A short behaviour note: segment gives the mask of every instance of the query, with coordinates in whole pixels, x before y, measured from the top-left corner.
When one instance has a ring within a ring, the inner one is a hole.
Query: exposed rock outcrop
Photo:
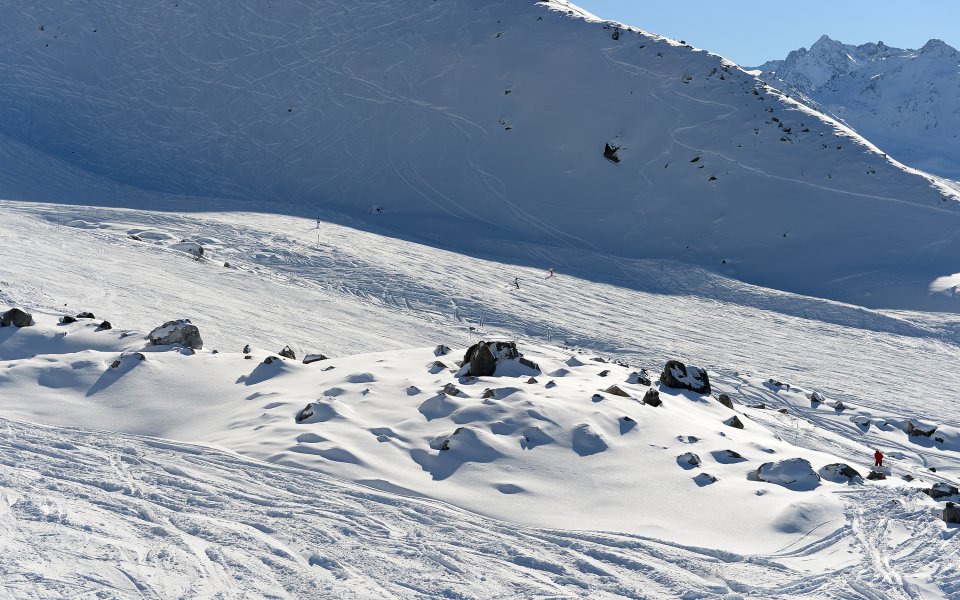
[[[12,308],[0,315],[0,327],[6,327],[12,325],[19,328],[32,326],[34,323],[32,315],[18,308]]]
[[[182,319],[169,321],[151,331],[148,335],[151,345],[179,345],[197,350],[202,349],[203,342],[200,336],[199,329],[191,323],[189,319]]]
[[[660,377],[661,383],[666,386],[677,389],[686,389],[699,394],[709,394],[711,391],[708,374],[705,370],[692,366],[689,367],[678,361],[674,360],[670,360],[665,365]]]

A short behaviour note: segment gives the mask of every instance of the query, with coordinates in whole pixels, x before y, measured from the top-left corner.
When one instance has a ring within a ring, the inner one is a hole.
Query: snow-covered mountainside
[[[244,593],[253,597],[495,597],[536,596],[673,598],[731,594],[769,598],[949,598],[960,590],[960,536],[941,517],[947,499],[924,495],[935,484],[956,485],[960,468],[960,427],[955,408],[958,323],[950,315],[880,312],[747,286],[740,282],[648,261],[620,263],[648,288],[642,291],[475,258],[309,219],[235,212],[198,214],[5,202],[0,313],[15,305],[32,312],[32,325],[0,327],[0,528],[0,575],[13,597],[92,594],[186,596]],[[515,364],[475,378],[460,371],[465,349],[480,338],[513,339],[536,368]],[[200,350],[148,343],[147,333],[179,317],[190,317],[203,339]],[[670,388],[660,377],[668,358],[708,369],[710,394]],[[887,480],[848,479],[833,465],[842,463],[867,476],[876,446],[887,454]],[[273,358],[288,344],[297,358]],[[930,438],[908,432],[936,425]],[[652,388],[661,404],[643,401]],[[330,357],[303,364],[309,354]]]
[[[812,100],[812,104],[843,121],[898,160],[942,177],[960,180],[960,52],[940,40],[931,40],[917,51],[889,47],[882,42],[853,46],[823,36],[808,50],[804,48],[789,53],[785,60],[770,61],[756,68],[770,84]]]
[[[366,220],[365,228],[382,228],[450,249],[540,266],[559,265],[568,249],[624,258],[669,259],[696,265],[755,284],[875,306],[956,309],[953,298],[930,294],[930,283],[958,272],[960,209],[949,190],[892,162],[851,131],[784,97],[719,57],[661,37],[593,19],[567,2],[448,0],[269,2],[261,0],[106,4],[89,0],[24,4],[7,1],[6,39],[0,50],[1,153],[17,166],[0,174],[2,196],[67,202],[123,205],[147,189],[233,201],[274,202],[274,211],[313,216],[321,207]],[[516,251],[516,242],[531,242],[544,251],[533,256]],[[598,279],[617,272],[615,263],[588,271]],[[106,180],[78,189],[73,180],[79,170],[85,180]]]
[[[0,0],[6,18],[0,58],[0,592],[2,598],[731,598],[950,599],[960,594],[960,504],[959,302],[960,208],[952,183],[904,168],[844,126],[784,96],[716,55],[589,16],[566,2],[450,0],[177,1],[158,4],[77,0],[26,4]],[[873,466],[875,448],[886,453],[885,466]]]

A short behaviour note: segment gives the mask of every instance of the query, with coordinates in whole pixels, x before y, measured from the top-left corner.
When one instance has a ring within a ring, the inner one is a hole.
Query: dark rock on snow
[[[327,356],[317,353],[319,354],[306,354],[301,363],[305,364],[309,364],[329,359]]]
[[[866,477],[866,479],[871,480],[886,480],[886,476],[883,472],[875,471],[871,470],[869,474]]]
[[[19,328],[31,326],[34,324],[32,315],[18,308],[12,308],[0,315],[0,326],[5,327],[12,325]]]
[[[112,328],[112,324],[108,321],[105,320],[99,324],[96,330],[99,331],[111,330]]]
[[[947,502],[943,512],[943,519],[946,523],[953,524],[960,524],[960,506],[952,502]]]
[[[433,352],[435,356],[442,356],[448,354],[452,350],[445,345],[441,344],[436,347]]]
[[[929,437],[937,430],[937,425],[926,423],[911,419],[906,424],[906,432],[911,436],[920,436]]]
[[[604,390],[605,393],[618,396],[625,397],[631,397],[628,393],[624,391],[616,385],[612,385]]]
[[[733,404],[729,396],[725,393],[721,393],[716,399],[723,405],[732,410],[733,408]]]
[[[463,363],[464,367],[470,366],[466,374],[474,377],[491,376],[495,374],[497,364],[506,360],[516,360],[521,364],[531,369],[539,371],[538,365],[524,358],[518,350],[514,342],[489,342],[481,341],[468,348],[464,356]]]
[[[938,499],[960,495],[960,489],[954,486],[944,482],[939,482],[934,484],[930,489],[923,490],[924,493],[934,499]]]
[[[287,345],[278,353],[282,357],[294,360],[296,359],[296,355],[289,345]]]
[[[740,429],[744,429],[744,425],[740,419],[736,415],[726,420],[725,419],[724,424],[731,427]]]
[[[280,360],[280,358],[272,355],[267,357],[262,361],[262,364],[267,365],[274,364],[272,363],[276,362]]]
[[[65,315],[60,318],[59,322],[62,324],[67,324],[74,323],[78,320],[74,317]]]
[[[666,363],[660,378],[662,383],[668,387],[679,389],[687,389],[699,394],[709,394],[711,390],[708,376],[706,371],[697,367],[692,366],[688,367],[682,363],[675,360],[671,360]]]
[[[301,423],[313,416],[314,412],[313,405],[309,403],[305,408],[299,411],[295,417],[296,423]]]
[[[653,388],[647,390],[642,400],[644,404],[650,405],[656,407],[662,405],[662,401],[659,396],[659,392]]]
[[[96,318],[94,314],[90,312],[86,311],[84,311],[79,313],[74,317],[77,319],[94,319]]]

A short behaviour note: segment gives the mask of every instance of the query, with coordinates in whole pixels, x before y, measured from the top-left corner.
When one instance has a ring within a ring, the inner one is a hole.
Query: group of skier
[[[548,275],[543,279],[548,279],[554,277],[555,273],[554,268],[552,268],[552,267],[548,269]],[[515,277],[513,284],[518,291],[520,288],[519,282],[519,278]]]

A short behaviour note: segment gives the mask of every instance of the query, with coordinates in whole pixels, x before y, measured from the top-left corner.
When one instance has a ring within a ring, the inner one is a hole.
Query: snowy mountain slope
[[[629,535],[530,529],[494,521],[426,500],[401,498],[300,470],[268,465],[206,447],[123,435],[36,426],[3,419],[0,439],[1,523],[5,533],[0,557],[5,593],[13,597],[107,595],[120,598],[235,595],[278,598],[505,597],[675,598],[734,593],[772,598],[817,597],[853,598],[865,593],[900,599],[912,593],[934,598],[957,589],[955,578],[940,591],[926,580],[925,568],[942,575],[936,563],[956,555],[949,540],[916,546],[917,552],[898,557],[888,555],[884,540],[895,540],[900,550],[913,546],[903,534],[933,539],[938,526],[919,497],[905,494],[891,511],[887,491],[876,488],[863,491],[855,527],[843,534],[854,557],[881,556],[887,563],[866,559],[844,566],[817,559],[818,547],[809,545],[785,549],[776,559],[765,559],[675,545]],[[870,532],[868,512],[883,511],[889,518],[882,531]]]
[[[267,461],[331,474],[391,492],[437,499],[504,521],[491,536],[507,538],[517,525],[617,532],[564,534],[649,549],[648,544],[771,568],[758,591],[747,575],[682,584],[700,591],[718,585],[775,597],[855,597],[841,583],[849,575],[861,589],[892,598],[918,592],[945,598],[955,591],[956,536],[935,521],[939,505],[918,492],[921,486],[958,479],[958,455],[954,323],[947,316],[882,313],[750,288],[719,279],[678,280],[670,293],[632,291],[560,273],[553,276],[325,224],[317,247],[313,220],[230,213],[201,215],[6,203],[2,247],[6,249],[2,301],[34,309],[35,327],[0,330],[0,409],[4,418],[213,444]],[[866,460],[879,445],[894,467],[889,481],[852,487],[825,481],[813,491],[793,491],[749,480],[748,473],[766,461],[805,456],[816,468],[842,460],[866,473]],[[545,372],[530,384],[526,375],[461,382],[451,372],[483,313],[485,335],[513,336]],[[640,404],[645,386],[628,382],[630,370],[645,365],[654,374],[668,357],[708,366],[715,391],[730,393],[736,409],[661,388],[664,407]],[[207,341],[199,354],[145,350],[143,334],[164,319],[192,316]],[[705,577],[695,558],[677,568],[658,561],[655,578],[665,589],[625,572],[619,582],[644,588],[648,597],[678,596],[676,578]],[[356,577],[391,582],[392,572],[376,571],[360,555],[328,553]],[[260,362],[286,344],[303,353],[321,351],[335,358],[313,364]],[[911,417],[938,423],[945,442],[921,443],[903,431]],[[578,559],[525,549],[518,554],[554,565],[548,572],[574,577]],[[114,330],[98,331],[89,323],[56,324],[56,314],[84,310],[112,321]],[[559,339],[629,360],[630,369],[542,342]],[[173,248],[182,239],[203,239],[208,250],[201,262]],[[246,503],[223,515],[226,522],[264,522]],[[155,548],[142,529],[124,536],[134,547]],[[695,451],[703,465],[687,471],[677,457]],[[313,402],[316,417],[298,425],[293,416]],[[72,507],[84,499],[65,491],[53,505]],[[117,565],[144,583],[148,565],[132,570],[119,558]],[[633,399],[601,393],[611,383],[626,389]],[[310,516],[291,509],[281,520],[310,523]],[[702,471],[721,479],[701,488],[693,478]],[[128,357],[108,368],[123,352],[144,351],[145,362]],[[45,496],[31,487],[24,496],[42,508]],[[450,382],[465,394],[443,397],[437,392]],[[612,589],[594,581],[585,583],[585,595]],[[742,418],[744,431],[722,425],[731,414]],[[437,358],[431,348],[442,341],[455,350]],[[811,403],[804,392],[825,392],[827,403]],[[255,347],[249,361],[236,351],[247,341]],[[766,383],[769,376],[794,384],[789,390]],[[205,538],[220,553],[222,536],[213,532]],[[259,547],[243,542],[244,556],[258,557]],[[23,562],[10,561],[9,573],[27,572]],[[520,294],[509,285],[514,272],[522,279]],[[208,581],[183,567],[183,579]],[[940,373],[933,381],[917,381],[919,373]],[[706,296],[712,292],[731,298],[722,304]],[[437,450],[438,441],[451,440],[452,451]],[[125,485],[102,474],[103,486]],[[852,417],[869,418],[868,428],[854,424]],[[322,530],[290,537],[322,538]],[[303,494],[321,494],[303,482]],[[255,577],[274,577],[261,567]]]
[[[900,161],[943,177],[960,179],[960,132],[960,52],[939,40],[931,40],[919,50],[907,50],[888,47],[881,42],[855,46],[839,42],[823,36],[808,50],[802,48],[789,54],[785,60],[768,62],[760,66],[761,76],[775,86],[805,95],[816,106],[846,123]]]
[[[368,225],[484,257],[508,243],[534,243],[549,255],[589,251],[626,258],[670,259],[701,266],[755,284],[877,306],[950,309],[953,305],[927,293],[932,281],[957,272],[957,205],[929,179],[902,169],[845,129],[769,90],[720,58],[659,37],[586,19],[564,2],[545,3],[406,0],[383,5],[323,1],[306,5],[245,0],[225,11],[220,3],[186,1],[168,5],[65,3],[11,9],[10,40],[0,51],[5,117],[0,132],[6,139],[57,159],[56,172],[20,172],[1,196],[71,202],[69,165],[128,186],[103,194],[96,204],[143,205],[146,190],[257,202],[275,200],[274,210],[310,216],[321,206],[367,220]],[[603,157],[606,143],[616,148],[617,164]]]
[[[14,342],[46,353],[3,362],[4,411],[36,421],[85,426],[85,430],[47,429],[3,419],[2,523],[8,533],[0,562],[9,590],[113,589],[121,593],[207,594],[240,588],[259,597],[284,591],[291,597],[307,597],[314,588],[334,595],[345,585],[358,597],[448,595],[447,588],[484,597],[539,594],[545,589],[582,596],[677,597],[687,593],[741,593],[773,597],[858,597],[851,590],[888,597],[950,597],[959,582],[956,533],[937,521],[938,504],[919,492],[933,482],[957,480],[960,429],[940,426],[946,443],[922,444],[904,434],[902,418],[893,413],[811,404],[802,390],[716,373],[715,389],[729,391],[737,403],[732,411],[711,398],[661,388],[662,407],[645,406],[636,399],[647,387],[627,381],[629,368],[560,349],[526,347],[545,372],[532,384],[524,373],[459,381],[450,369],[430,369],[431,361],[455,359],[425,349],[346,357],[305,365],[292,361],[259,364],[267,352],[189,354],[161,346],[108,368],[122,349],[143,347],[142,336],[91,331],[91,323],[54,324],[50,316],[35,314],[36,326],[6,333],[3,348]],[[750,472],[766,461],[805,457],[817,468],[841,460],[856,462],[882,444],[893,464],[893,480],[850,484],[823,480],[812,491],[748,480]],[[329,479],[304,468],[343,476],[391,492],[439,498],[498,519],[490,520],[426,500],[403,499]],[[200,440],[271,461],[267,465],[206,448],[118,433],[151,430],[169,437]],[[594,393],[614,382],[635,399]],[[298,425],[293,417],[309,402],[314,415]],[[745,421],[742,431],[721,424],[733,414]],[[75,351],[96,335],[102,339],[97,350]],[[435,390],[451,382],[464,393],[440,395]],[[854,426],[850,417],[870,414],[870,427]],[[682,462],[687,451],[700,456],[700,468]],[[411,591],[405,569],[425,581]],[[702,472],[720,480],[697,483]],[[488,387],[496,391],[485,400],[479,392]]]
[[[319,351],[332,357],[440,344],[463,346],[478,336],[471,327],[488,334],[535,339],[539,343],[566,343],[645,364],[658,364],[674,356],[720,370],[778,377],[860,404],[884,406],[894,399],[920,414],[928,410],[947,416],[954,412],[952,393],[960,383],[949,375],[956,361],[960,323],[950,315],[881,312],[747,286],[733,280],[650,261],[615,260],[588,253],[566,253],[554,279],[543,270],[470,257],[326,223],[317,231],[315,221],[260,214],[216,213],[196,214],[84,208],[3,202],[6,226],[0,229],[5,271],[0,284],[0,302],[21,304],[47,312],[91,310],[120,329],[148,331],[170,317],[190,316],[201,328],[208,348],[233,352],[247,344],[276,351],[288,344],[300,355]],[[915,383],[902,372],[944,372],[943,391],[917,397]],[[198,262],[171,247],[181,239],[205,240],[207,261]],[[600,269],[619,270],[618,285],[598,283],[584,276]],[[549,259],[538,246],[520,246],[522,263]],[[7,341],[3,358],[23,358]],[[849,384],[850,373],[863,373],[854,387]],[[131,240],[130,233],[141,235],[145,241]],[[521,290],[512,286],[518,276]]]

